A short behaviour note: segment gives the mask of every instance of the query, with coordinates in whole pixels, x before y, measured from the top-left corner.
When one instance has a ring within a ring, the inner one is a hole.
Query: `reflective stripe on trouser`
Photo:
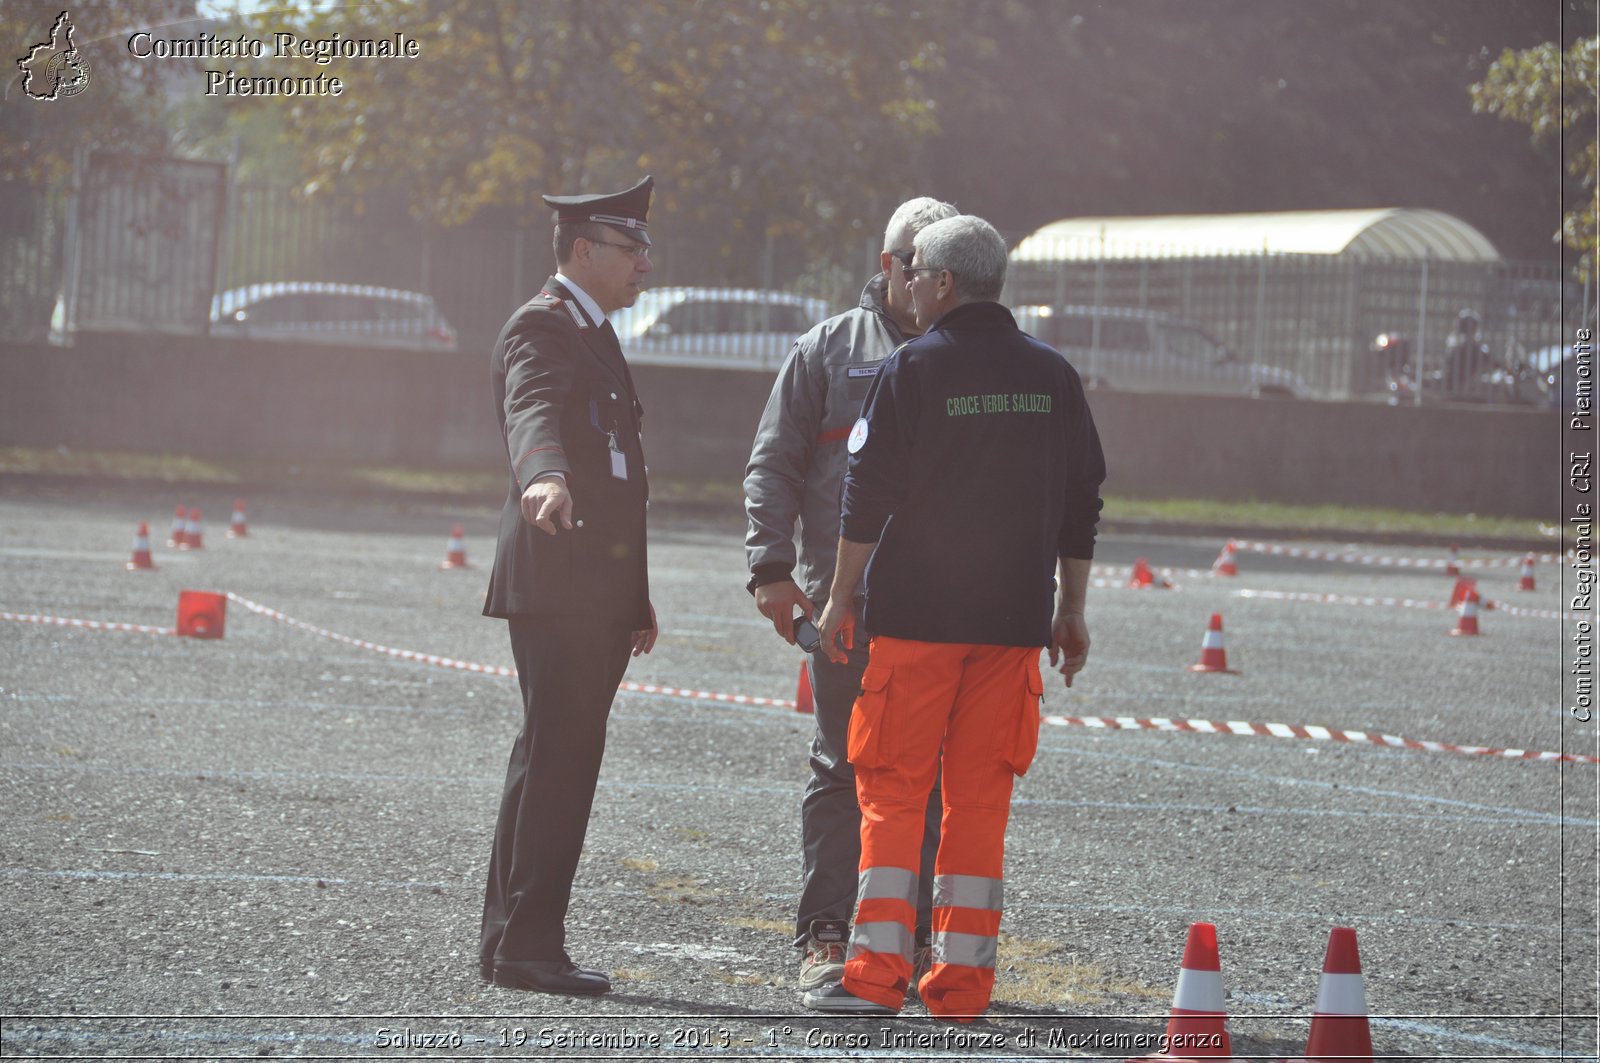
[[[916,866],[922,831],[921,804],[942,762],[944,814],[933,888],[933,967],[918,987],[929,1012],[944,1017],[972,1016],[986,1010],[993,988],[996,945],[1001,915],[1004,836],[1013,781],[1031,762],[1039,734],[1039,648],[929,643],[881,637],[872,640],[871,657],[852,717],[849,745],[862,813],[861,890],[844,985],[853,994],[887,1007],[900,1008],[909,981],[914,910],[901,887],[916,880],[906,868]]]

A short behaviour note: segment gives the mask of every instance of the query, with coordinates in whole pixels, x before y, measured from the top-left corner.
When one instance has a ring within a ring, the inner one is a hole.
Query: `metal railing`
[[[1013,307],[1066,308],[1100,322],[1087,347],[1093,358],[1113,358],[1119,345],[1102,343],[1130,330],[1117,320],[1143,319],[1180,333],[1198,329],[1225,349],[1232,362],[1290,373],[1319,398],[1363,398],[1392,396],[1391,386],[1404,372],[1428,399],[1430,389],[1452,388],[1452,382],[1440,376],[1459,312],[1470,307],[1479,318],[1485,370],[1528,365],[1535,374],[1549,369],[1550,350],[1568,341],[1577,325],[1593,316],[1581,287],[1563,278],[1559,263],[1437,261],[1433,259],[1350,258],[1307,254],[1208,254],[1129,246],[1108,247],[1103,257],[1087,256],[1080,247],[1062,246],[1059,256],[1037,253],[1011,263],[1006,299]],[[1156,343],[1147,362],[1172,375],[1172,388],[1186,391],[1216,375],[1214,367],[1177,357]],[[1437,397],[1496,403],[1540,404],[1543,396],[1526,380],[1519,396],[1509,388],[1456,388]],[[1401,346],[1377,344],[1379,335],[1402,340]],[[1402,348],[1408,360],[1394,360]],[[1414,362],[1421,351],[1421,374]]]
[[[1458,398],[1441,372],[1458,312],[1476,310],[1488,365],[1545,372],[1578,325],[1593,318],[1584,291],[1551,262],[1462,262],[1301,254],[1214,254],[1133,246],[1063,246],[1057,255],[1033,242],[1028,257],[1012,261],[1005,298],[1026,325],[1063,350],[1085,375],[1109,386],[1335,398],[1393,398],[1396,381],[1410,373],[1407,399]],[[74,189],[20,190],[0,203],[0,320],[9,339],[40,339],[66,304],[66,326],[209,330],[213,294],[257,283],[314,282],[375,286],[428,294],[453,330],[461,357],[486,356],[507,316],[552,273],[548,226],[489,224],[449,229],[420,222],[399,206],[309,196],[290,186],[231,180],[220,165],[166,159],[142,160],[97,154],[78,170]],[[618,327],[625,351],[635,361],[771,369],[780,362],[793,339],[819,317],[855,304],[860,284],[877,265],[876,243],[841,250],[837,262],[800,261],[772,242],[743,249],[754,289],[707,286],[731,271],[718,242],[699,230],[675,235],[663,218],[648,284],[657,291],[695,284],[696,298],[632,331]],[[1478,401],[1540,400],[1491,387]],[[791,294],[801,287],[828,289],[820,302]],[[761,321],[735,320],[757,306]],[[1379,335],[1404,340],[1379,347]],[[643,301],[661,310],[659,294]]]

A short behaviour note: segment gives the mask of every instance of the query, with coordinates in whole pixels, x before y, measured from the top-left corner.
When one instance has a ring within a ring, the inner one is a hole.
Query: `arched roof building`
[[[1501,257],[1491,242],[1471,224],[1444,212],[1412,208],[1364,209],[1208,215],[1133,216],[1068,218],[1045,225],[1021,241],[1012,253],[1012,260],[1032,262],[1095,259],[1197,258],[1217,255],[1300,254],[1336,256],[1346,259],[1423,259],[1453,262],[1499,262]]]

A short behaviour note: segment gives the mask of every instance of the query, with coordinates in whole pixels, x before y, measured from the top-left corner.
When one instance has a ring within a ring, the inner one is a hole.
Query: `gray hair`
[[[954,277],[954,290],[959,302],[999,301],[1005,283],[1008,255],[1007,244],[995,228],[986,221],[974,215],[960,215],[933,223],[916,235],[914,244],[924,266],[951,271]]]
[[[933,223],[959,215],[959,211],[953,205],[927,197],[919,197],[907,201],[897,208],[886,226],[883,251],[892,251],[901,249],[923,229]]]

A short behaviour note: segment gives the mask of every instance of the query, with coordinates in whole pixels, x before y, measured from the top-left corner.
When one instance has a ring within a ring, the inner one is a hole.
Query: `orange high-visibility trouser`
[[[901,1008],[912,971],[918,866],[926,798],[941,767],[944,811],[933,886],[932,967],[918,987],[929,1012],[942,1017],[976,1016],[986,1010],[992,994],[1002,897],[1004,839],[1014,778],[1027,770],[1037,748],[1042,690],[1038,648],[922,642],[878,636],[871,641],[869,662],[850,721],[848,755],[855,770],[862,817],[862,846],[856,914],[845,968],[844,985],[854,995],[891,1008]]]

